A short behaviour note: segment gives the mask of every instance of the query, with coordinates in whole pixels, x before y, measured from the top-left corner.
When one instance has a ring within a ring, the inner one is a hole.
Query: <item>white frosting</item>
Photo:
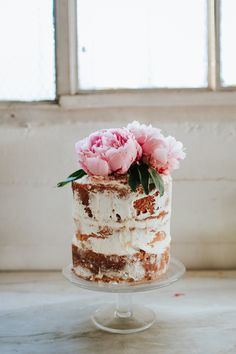
[[[124,230],[120,230],[115,232],[107,238],[95,237],[91,237],[84,241],[77,240],[74,236],[73,242],[76,246],[80,248],[92,250],[94,252],[101,253],[107,255],[131,255],[136,253],[142,250],[149,253],[156,254],[160,254],[169,246],[171,239],[169,231],[169,222],[160,228],[155,230],[154,232],[147,229]],[[156,233],[160,231],[164,231],[167,237],[163,240],[155,241]]]
[[[77,193],[74,193],[74,200],[73,215],[77,233],[88,235],[94,234],[99,237],[90,237],[85,241],[78,241],[75,237],[73,243],[79,247],[107,255],[131,255],[141,250],[154,254],[161,254],[165,248],[169,246],[171,238],[170,233],[171,195],[171,176],[164,176],[165,194],[161,197],[155,194],[155,190],[151,194],[154,199],[154,206],[155,210],[153,215],[149,212],[137,214],[137,210],[134,206],[134,202],[139,199],[147,196],[143,194],[128,192],[126,196],[120,197],[119,192],[107,190],[93,192],[89,190],[89,204],[88,206],[92,213],[93,217],[89,217]],[[115,180],[111,181],[107,180],[102,182],[109,185],[109,187],[114,186],[118,189],[129,188]],[[105,226],[112,230],[112,234],[104,238],[100,237],[99,231]],[[163,240],[153,242],[156,236],[156,232],[164,231],[167,237]],[[85,177],[77,183],[89,183],[89,177]],[[167,213],[163,217],[153,218],[163,212]]]
[[[73,269],[77,275],[79,275],[83,277],[84,278],[88,278],[92,276],[93,274],[90,270],[84,267],[80,266],[75,266],[77,267],[73,267]]]

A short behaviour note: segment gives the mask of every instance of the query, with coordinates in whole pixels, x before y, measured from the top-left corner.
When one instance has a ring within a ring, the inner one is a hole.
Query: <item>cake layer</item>
[[[154,190],[147,196],[144,194],[142,189],[140,189],[135,193],[130,191],[129,186],[124,185],[119,182],[111,180],[100,179],[95,186],[96,179],[91,177],[85,176],[81,180],[72,182],[72,186],[74,195],[74,218],[75,220],[91,218],[98,221],[102,220],[111,224],[118,225],[129,220],[146,220],[150,217],[157,216],[157,210],[159,215],[159,213],[164,210],[168,212],[170,210],[171,188],[171,180],[170,176],[164,176],[165,192],[161,198],[156,190]]]
[[[158,211],[154,214],[142,220],[136,220],[135,218],[117,222],[110,219],[109,221],[100,219],[98,220],[92,217],[85,217],[82,219],[78,211],[74,215],[75,229],[79,231],[82,234],[90,234],[95,233],[99,235],[103,234],[105,229],[105,233],[109,232],[108,229],[110,230],[111,234],[115,231],[118,231],[122,229],[126,229],[128,231],[133,229],[142,230],[152,230],[159,229],[163,225],[169,223],[170,219],[170,215],[171,211],[170,208],[166,208]]]
[[[167,247],[160,255],[148,253],[141,251],[129,256],[105,255],[101,253],[96,253],[90,250],[80,248],[75,245],[72,245],[73,267],[74,272],[79,276],[85,279],[100,281],[114,281],[118,282],[125,281],[142,281],[154,279],[158,277],[166,271],[169,261],[169,247]]]
[[[97,233],[86,234],[82,234],[78,231],[73,240],[73,244],[79,247],[84,249],[88,249],[98,253],[102,253],[106,255],[132,255],[141,250],[149,253],[158,254],[162,253],[163,249],[169,247],[171,239],[169,229],[169,223],[162,225],[162,227],[154,229],[135,229],[137,228],[130,229],[122,228],[118,230],[109,230],[105,236],[104,233],[96,234]]]
[[[138,189],[135,193],[130,191],[129,186],[121,180],[104,179],[86,176],[79,181],[74,181],[72,185],[74,196],[73,215],[76,228],[81,234],[99,233],[105,226],[113,230],[124,228],[128,231],[133,228],[136,229],[157,229],[162,225],[170,221],[171,207],[171,176],[164,176],[165,192],[161,198],[158,193],[154,190],[147,197],[143,192],[142,188]]]

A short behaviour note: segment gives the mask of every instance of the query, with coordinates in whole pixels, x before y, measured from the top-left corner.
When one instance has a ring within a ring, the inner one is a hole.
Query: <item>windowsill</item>
[[[136,119],[145,119],[137,117],[138,112],[142,110],[143,114],[151,124],[155,124],[156,120],[164,122],[168,121],[173,122],[188,121],[214,121],[221,122],[234,121],[236,114],[236,91],[217,91],[219,92],[193,90],[189,91],[179,90],[172,90],[168,92],[164,91],[125,91],[87,93],[83,93],[75,95],[64,95],[60,97],[58,101],[44,102],[0,102],[0,124],[24,126],[29,124],[60,123],[71,121],[78,121],[85,122],[89,119],[95,121],[101,120],[101,115],[100,110],[103,111],[103,120],[116,120],[118,116],[125,120]],[[127,110],[128,114],[122,115],[121,110]],[[84,114],[85,109],[88,113]]]
[[[144,107],[208,107],[231,106],[236,106],[236,90],[224,90],[215,92],[201,89],[184,89],[182,90],[172,90],[168,91],[164,90],[124,90],[102,91],[82,91],[78,94],[74,95],[63,95],[59,97],[58,101],[33,101],[29,102],[19,101],[0,101],[0,110],[6,109],[30,107],[46,109],[50,108],[61,107],[65,109],[109,108]]]
[[[67,109],[94,108],[106,108],[147,107],[206,107],[213,106],[211,107],[226,106],[236,106],[236,91],[220,91],[216,92],[205,90],[172,90],[168,92],[165,90],[146,90],[132,91],[118,90],[120,91],[108,92],[90,92],[88,93],[84,92],[77,95],[67,95],[59,97],[59,105],[63,108]]]

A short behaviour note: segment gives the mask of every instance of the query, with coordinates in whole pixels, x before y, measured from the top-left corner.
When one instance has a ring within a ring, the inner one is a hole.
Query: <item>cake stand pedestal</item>
[[[132,293],[139,292],[143,292],[160,289],[173,283],[179,279],[185,273],[185,267],[180,261],[172,257],[170,263],[168,270],[163,276],[156,280],[140,284],[130,283],[125,284],[123,283],[107,283],[93,282],[80,278],[73,273],[71,265],[66,266],[63,270],[63,276],[75,285],[88,290],[113,293],[117,293],[117,299],[116,303],[102,306],[96,310],[92,317],[92,321],[98,328],[108,332],[125,334],[128,333],[132,333],[142,331],[150,327],[155,321],[156,317],[154,311],[142,305],[132,305]]]

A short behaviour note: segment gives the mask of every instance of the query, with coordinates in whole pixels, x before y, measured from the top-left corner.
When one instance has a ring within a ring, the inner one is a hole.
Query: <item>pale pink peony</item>
[[[169,136],[165,137],[162,135],[160,130],[151,126],[152,125],[146,126],[135,121],[126,127],[132,132],[135,137],[137,141],[141,146],[143,155],[142,160],[156,169],[159,173],[163,174],[167,174],[173,170],[179,168],[179,161],[185,158],[185,154],[182,143],[178,141],[173,137]]]
[[[148,145],[151,139],[152,142],[154,138],[163,137],[162,133],[161,135],[161,130],[153,127],[150,125],[140,124],[139,122],[135,121],[131,122],[133,123],[128,124],[127,129],[132,132],[135,137],[137,141],[142,147],[142,149],[146,150],[145,149],[145,144]],[[144,145],[144,149],[143,147]]]
[[[175,139],[174,137],[169,136],[159,141],[159,146],[156,147],[151,154],[146,156],[146,161],[161,174],[167,174],[174,170],[179,168],[179,161],[184,159],[186,155],[183,149],[183,144]]]
[[[80,165],[89,175],[106,176],[114,172],[118,174],[125,174],[128,170],[132,163],[140,159],[142,154],[141,146],[137,142],[132,133],[127,128],[119,129],[104,129],[91,134],[90,136],[76,143],[76,152],[78,156],[78,161]]]

